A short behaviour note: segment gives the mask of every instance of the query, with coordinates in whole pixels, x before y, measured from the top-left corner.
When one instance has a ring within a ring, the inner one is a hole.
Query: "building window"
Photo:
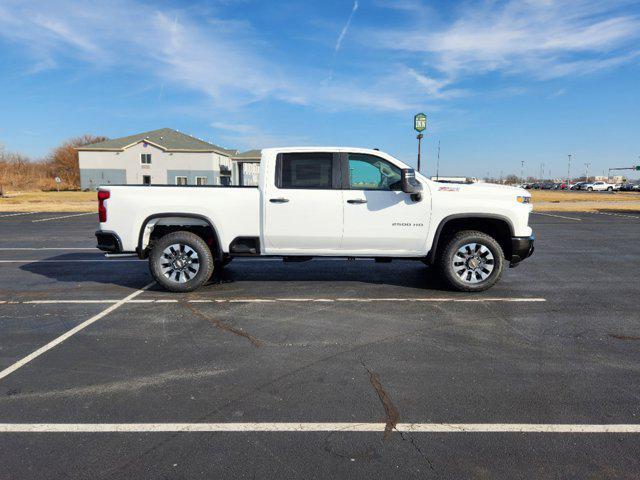
[[[146,153],[142,153],[144,154],[141,154],[141,164],[145,165],[149,165],[152,163],[151,158],[151,154]]]
[[[151,185],[151,176],[149,175],[143,175],[142,177],[142,181],[143,185]]]
[[[188,177],[184,176],[177,176],[176,175],[175,180],[176,185],[180,186],[184,186],[188,185]]]
[[[198,186],[202,186],[207,185],[207,177],[205,176],[198,176],[196,177],[195,178],[197,187]]]

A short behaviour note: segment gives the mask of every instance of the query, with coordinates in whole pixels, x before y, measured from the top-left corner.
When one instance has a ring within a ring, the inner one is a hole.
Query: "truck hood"
[[[473,196],[475,195],[485,197],[497,197],[501,198],[505,197],[530,196],[529,192],[522,188],[495,184],[487,183],[460,184],[433,182],[433,186],[435,190],[444,192],[448,191],[465,193],[463,194]]]
[[[513,195],[517,196],[522,195],[530,195],[526,190],[522,188],[503,185],[488,183],[476,183],[468,185],[470,188],[470,192],[475,191],[481,192],[485,192],[489,194],[503,195]]]

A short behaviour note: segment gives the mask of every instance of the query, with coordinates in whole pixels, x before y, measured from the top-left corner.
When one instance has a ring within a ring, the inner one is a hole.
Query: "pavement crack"
[[[620,340],[640,340],[640,336],[631,336],[627,335],[615,334],[609,333],[608,336]]]
[[[197,316],[210,322],[212,325],[221,330],[226,331],[245,338],[251,342],[254,346],[258,348],[263,346],[264,342],[245,331],[239,328],[235,327],[199,310],[190,303],[184,303],[185,306]]]
[[[399,414],[397,409],[393,403],[390,397],[383,387],[378,374],[369,369],[363,361],[362,364],[369,374],[369,378],[370,382],[377,394],[383,406],[387,418],[384,435],[384,438],[387,439],[397,424],[399,419]]]
[[[433,463],[426,455],[422,450],[416,441],[414,437],[407,432],[398,431],[403,441],[408,441],[412,446],[416,452],[423,456],[427,463],[429,467],[432,471],[435,471],[435,467]]]

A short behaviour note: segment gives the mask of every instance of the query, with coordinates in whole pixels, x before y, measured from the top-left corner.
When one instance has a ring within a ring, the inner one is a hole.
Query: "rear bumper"
[[[103,251],[111,253],[122,253],[122,243],[118,235],[114,232],[98,230],[94,233],[97,239],[97,248]]]
[[[534,243],[535,237],[536,236],[532,235],[528,237],[511,237],[511,252],[510,265],[511,267],[515,266],[525,259],[529,257],[533,254],[534,250]]]

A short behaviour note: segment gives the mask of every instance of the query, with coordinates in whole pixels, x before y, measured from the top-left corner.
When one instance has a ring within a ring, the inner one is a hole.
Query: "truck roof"
[[[389,155],[384,152],[376,149],[359,147],[339,146],[294,146],[290,147],[284,147],[266,148],[262,150],[263,152],[267,151],[274,152],[313,152],[317,151],[332,152],[336,152],[347,151],[357,153],[365,153],[377,155]]]

